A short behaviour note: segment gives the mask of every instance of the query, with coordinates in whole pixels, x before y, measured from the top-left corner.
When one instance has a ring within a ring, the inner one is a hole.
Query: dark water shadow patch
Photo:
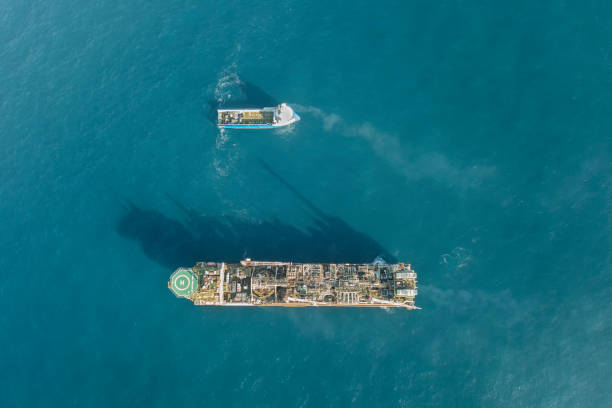
[[[132,203],[125,206],[126,210],[119,220],[116,229],[120,236],[138,242],[146,255],[159,264],[170,269],[180,266],[189,266],[198,261],[215,261],[236,262],[247,257],[254,259],[299,262],[370,263],[379,255],[389,262],[397,262],[383,247],[370,237],[354,229],[341,219],[324,213],[286,181],[261,161],[262,166],[278,179],[306,206],[311,222],[307,228],[299,228],[276,219],[260,220],[255,221],[234,215],[213,216],[201,214],[169,197],[181,211],[182,216],[175,219],[155,210],[142,208]]]
[[[184,217],[177,219],[171,218],[155,210],[141,208],[129,203],[116,228],[120,236],[138,242],[146,255],[158,264],[171,269],[181,266],[189,266],[198,261],[215,261],[236,262],[247,257],[262,260],[305,262],[369,263],[378,255],[391,262],[396,261],[378,243],[368,236],[353,229],[342,220],[336,217],[312,217],[312,225],[304,230],[275,219],[255,222],[231,215],[217,216],[202,215],[191,209],[183,207]]]

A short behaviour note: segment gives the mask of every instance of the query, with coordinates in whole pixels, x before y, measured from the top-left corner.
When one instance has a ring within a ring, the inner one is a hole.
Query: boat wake
[[[232,63],[221,72],[213,89],[209,93],[214,101],[210,109],[215,121],[216,121],[216,110],[231,103],[235,100],[239,100],[244,98],[242,91],[243,83],[237,73],[237,63]],[[223,129],[216,129],[215,146],[213,152],[211,164],[217,177],[226,177],[230,174],[239,155],[236,144],[232,142],[230,134]]]
[[[462,167],[452,164],[446,156],[437,152],[420,152],[410,147],[406,142],[395,135],[376,128],[368,122],[353,124],[343,119],[340,115],[333,113],[327,113],[317,107],[292,104],[296,111],[302,114],[308,114],[320,120],[324,130],[328,132],[335,132],[345,137],[362,139],[367,142],[375,154],[387,161],[394,168],[401,173],[410,181],[422,179],[433,179],[437,181],[466,189],[477,187],[487,180],[495,175],[495,167],[474,165]]]
[[[214,155],[212,163],[215,170],[216,175],[222,177],[226,177],[229,175],[238,156],[238,151],[235,144],[231,142],[229,134],[223,129],[218,129],[217,138],[216,136]]]
[[[214,94],[214,99],[218,108],[227,106],[234,101],[241,101],[245,99],[244,90],[244,84],[237,73],[237,64],[234,62],[224,69],[221,73],[218,79],[213,92]]]

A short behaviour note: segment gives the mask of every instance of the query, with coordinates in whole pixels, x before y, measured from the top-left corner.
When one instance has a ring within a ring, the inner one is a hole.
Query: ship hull
[[[199,306],[267,307],[366,307],[418,309],[413,302],[417,294],[416,274],[408,264],[307,264],[284,262],[260,262],[247,259],[237,264],[231,264],[211,262],[199,262],[194,267],[177,269],[171,276],[168,287],[178,297],[187,298]]]
[[[221,129],[273,129],[288,126],[301,120],[300,116],[290,107],[284,103],[276,107],[267,107],[259,109],[221,109],[217,110],[217,126]]]

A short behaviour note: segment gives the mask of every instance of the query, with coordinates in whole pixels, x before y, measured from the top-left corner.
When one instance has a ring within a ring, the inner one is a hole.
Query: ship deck
[[[188,298],[197,305],[224,306],[321,307],[400,307],[415,310],[414,299],[417,294],[416,273],[406,264],[381,265],[367,264],[298,264],[282,262],[254,262],[246,260],[238,264],[212,263],[199,263],[191,268],[180,268],[173,273],[168,286],[176,296]]]
[[[272,125],[274,122],[274,110],[218,110],[218,124],[221,125]]]

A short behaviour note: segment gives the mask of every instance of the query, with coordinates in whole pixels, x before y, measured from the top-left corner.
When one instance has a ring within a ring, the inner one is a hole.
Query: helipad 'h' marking
[[[172,289],[176,296],[187,297],[191,295],[196,289],[197,283],[197,278],[190,269],[179,268],[178,270],[174,272],[171,281],[172,285]]]

